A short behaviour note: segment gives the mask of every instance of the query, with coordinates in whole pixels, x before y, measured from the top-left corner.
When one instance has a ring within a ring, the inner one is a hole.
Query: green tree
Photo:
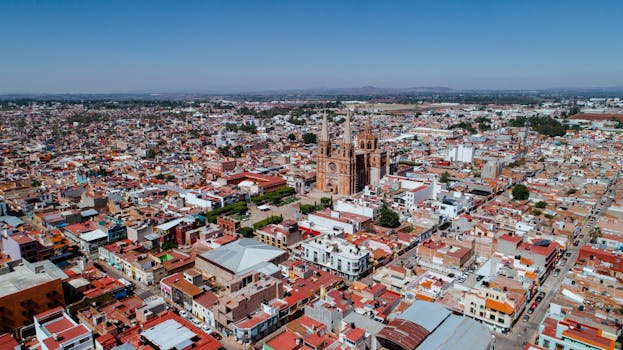
[[[229,146],[226,145],[218,148],[219,153],[223,156],[228,157],[230,156],[230,151]]]
[[[333,203],[332,198],[328,197],[323,197],[320,199],[321,205],[321,206],[325,208],[329,208],[332,207]]]
[[[173,242],[166,242],[162,244],[161,248],[164,252],[164,250],[174,249],[178,248],[178,247],[177,243]]]
[[[546,208],[547,204],[547,203],[543,201],[540,201],[535,204],[536,209],[537,208],[542,209]]]
[[[146,154],[146,158],[148,159],[152,159],[156,157],[157,151],[154,147],[151,147],[147,150]]]
[[[395,228],[400,226],[400,222],[399,215],[395,212],[388,208],[389,207],[384,206],[381,211],[378,223],[380,226],[390,228]]]
[[[300,212],[305,215],[306,215],[317,210],[317,206],[316,205],[308,204],[301,204],[299,208],[300,208]]]
[[[240,158],[241,156],[244,152],[244,147],[240,145],[237,145],[232,148],[233,156],[236,158]]]
[[[39,187],[41,186],[41,182],[39,180],[35,179],[31,181],[31,186],[34,187]]]
[[[253,228],[244,226],[246,227],[241,227],[239,230],[239,234],[245,237],[250,238],[248,237],[253,237],[254,233],[254,232]]]
[[[308,132],[303,135],[303,140],[305,144],[313,144],[317,143],[317,139],[316,134]]]
[[[529,197],[529,191],[527,187],[523,184],[519,184],[514,187],[512,191],[512,195],[514,200],[527,200]]]
[[[288,136],[288,138],[290,141],[294,141],[296,140],[296,136],[292,133],[291,132]]]
[[[448,171],[444,171],[440,177],[439,183],[449,183],[451,181],[450,174],[449,175]]]

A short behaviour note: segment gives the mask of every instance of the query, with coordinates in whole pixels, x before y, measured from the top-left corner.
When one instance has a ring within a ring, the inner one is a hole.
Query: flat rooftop
[[[60,278],[61,280],[67,278],[67,276],[63,271],[48,260],[34,263],[28,263],[24,259],[20,265],[14,266],[13,270],[0,275],[0,297],[11,294]]]
[[[161,349],[181,349],[193,344],[192,338],[196,337],[196,334],[175,320],[169,319],[142,332],[141,335],[149,341]]]

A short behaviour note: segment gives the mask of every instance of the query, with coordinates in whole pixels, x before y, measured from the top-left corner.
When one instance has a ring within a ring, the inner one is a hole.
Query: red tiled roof
[[[345,337],[355,343],[356,343],[365,335],[365,331],[363,329],[359,328],[352,328],[345,333]]]

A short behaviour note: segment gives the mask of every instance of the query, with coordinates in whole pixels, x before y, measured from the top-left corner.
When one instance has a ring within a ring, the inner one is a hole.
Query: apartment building
[[[257,230],[257,239],[261,242],[282,249],[287,249],[300,242],[301,242],[302,238],[301,232],[298,228],[296,222],[292,221],[288,221],[278,225],[272,224]]]
[[[341,277],[351,280],[355,280],[368,273],[370,269],[370,253],[367,249],[356,246],[344,239],[335,237],[331,235],[326,235],[303,243],[301,244],[302,250],[301,259],[312,263],[326,271],[330,271]]]
[[[95,349],[92,332],[84,325],[75,322],[65,311],[62,307],[57,307],[48,311],[35,315],[34,319],[36,338],[39,343],[40,349],[45,350],[65,350],[69,349],[76,350],[88,350]]]

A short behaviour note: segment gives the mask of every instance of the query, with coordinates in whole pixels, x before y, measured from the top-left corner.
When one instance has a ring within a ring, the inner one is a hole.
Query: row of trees
[[[555,119],[549,116],[545,116],[541,117],[531,117],[530,122],[531,128],[539,134],[548,136],[552,137],[559,136],[564,136],[567,130],[567,126],[566,126]],[[519,117],[509,122],[509,126],[514,127],[523,127],[525,123],[526,117]]]
[[[247,213],[248,209],[246,202],[237,202],[220,208],[218,208],[210,211],[206,213],[206,218],[208,222],[212,223],[216,223],[218,216],[225,215],[236,214],[243,215]]]
[[[257,127],[254,123],[242,124],[238,125],[238,124],[227,123],[224,130],[232,132],[241,131],[253,134],[257,133]]]
[[[320,210],[327,208],[332,208],[333,204],[332,198],[328,197],[322,197],[319,204],[314,203],[313,205],[311,204],[301,204],[299,207],[301,213],[305,215]]]
[[[260,229],[268,225],[273,224],[278,224],[282,222],[284,218],[280,215],[278,216],[270,216],[253,224],[253,229],[256,230]]]
[[[283,198],[296,194],[296,190],[292,187],[287,187],[280,189],[252,198],[253,203],[258,204],[269,203],[274,205],[278,204]]]

